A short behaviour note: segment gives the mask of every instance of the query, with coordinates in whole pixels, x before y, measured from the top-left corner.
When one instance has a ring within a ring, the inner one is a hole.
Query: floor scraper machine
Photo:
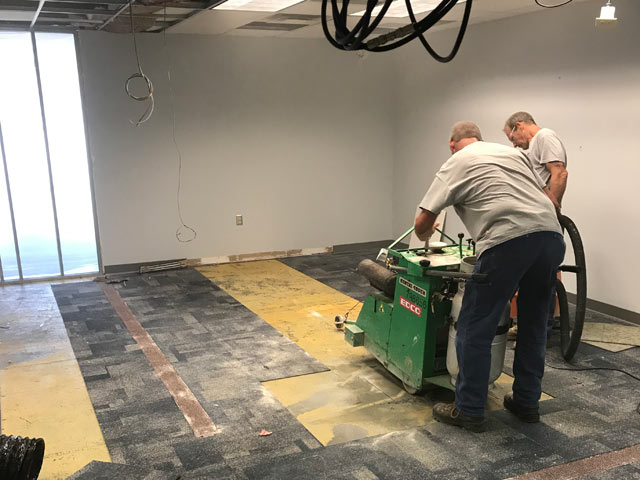
[[[428,247],[400,249],[396,246],[414,231],[412,227],[381,253],[384,266],[371,260],[363,260],[358,266],[358,271],[367,278],[376,290],[366,298],[356,321],[352,322],[342,315],[335,317],[336,327],[345,329],[345,340],[353,346],[363,346],[400,380],[409,393],[417,393],[430,384],[454,389],[458,371],[455,345],[457,318],[460,311],[466,281],[487,282],[486,275],[472,273],[476,261],[475,245],[471,239],[463,246],[463,233],[458,234],[458,242],[439,230],[451,243],[433,241]],[[557,280],[556,287],[559,304],[562,355],[569,362],[574,355],[580,342],[586,307],[586,265],[582,241],[575,225],[568,217],[561,215],[559,219],[572,254],[573,264],[560,266],[558,271],[576,274],[576,307],[570,310],[566,292],[561,280]],[[489,383],[493,383],[502,373],[507,341],[507,333],[511,323],[509,306],[505,304],[505,314],[499,322],[491,348],[491,363]]]
[[[471,241],[463,245],[463,234],[459,234],[457,243],[449,237],[451,244],[440,242],[431,243],[429,247],[401,249],[395,248],[404,238],[413,232],[413,227],[383,251],[384,266],[371,260],[363,260],[358,266],[358,271],[367,278],[376,290],[366,298],[356,322],[351,322],[341,316],[336,317],[336,326],[345,328],[345,340],[353,346],[363,346],[370,352],[392,373],[401,380],[404,387],[409,393],[417,393],[430,384],[454,389],[458,370],[455,347],[456,324],[461,305],[465,282],[469,279],[479,282],[487,282],[486,275],[472,273],[476,261],[475,246]],[[505,314],[499,324],[492,346],[491,357],[490,383],[494,382],[501,374],[504,361],[508,330],[510,325],[509,312],[505,304]]]

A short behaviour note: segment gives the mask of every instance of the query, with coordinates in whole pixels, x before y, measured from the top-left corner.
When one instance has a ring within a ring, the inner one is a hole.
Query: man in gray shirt
[[[553,203],[543,189],[544,183],[523,154],[514,148],[483,142],[478,126],[470,122],[459,122],[453,126],[449,146],[453,155],[440,169],[420,205],[420,210],[415,223],[415,231],[419,238],[426,241],[432,232],[435,219],[442,209],[452,205],[470,233],[476,240],[478,257],[474,272],[488,275],[488,283],[467,282],[457,325],[456,347],[459,370],[456,386],[456,395],[454,404],[436,403],[433,413],[436,420],[480,432],[485,426],[484,412],[487,396],[491,356],[491,346],[498,324],[507,304],[519,286],[520,335],[515,354],[513,393],[505,395],[504,406],[525,422],[539,421],[538,404],[544,367],[547,310],[550,299],[551,285],[555,280],[555,273],[564,256],[564,243]]]
[[[559,211],[567,184],[568,173],[566,168],[567,164],[567,157],[565,148],[558,136],[552,129],[538,127],[531,114],[527,112],[516,112],[509,117],[505,123],[503,130],[505,134],[515,147],[522,149],[530,160],[534,169],[540,176],[551,195],[556,199]],[[549,307],[549,316],[547,324],[547,339],[551,338],[554,321],[554,313],[556,308],[555,295],[555,283],[552,287],[552,296]],[[517,334],[517,325],[510,330],[510,334]]]
[[[558,136],[552,129],[538,127],[530,113],[524,112],[516,112],[507,119],[503,131],[514,146],[522,149],[531,161],[532,165],[547,187],[557,200],[560,206],[566,189],[568,174],[566,169],[567,163],[567,157],[565,148]]]

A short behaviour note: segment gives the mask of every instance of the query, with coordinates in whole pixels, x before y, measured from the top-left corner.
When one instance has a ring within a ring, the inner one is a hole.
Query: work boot
[[[462,427],[473,432],[483,432],[486,426],[486,422],[484,416],[468,416],[461,413],[453,404],[437,403],[433,409],[434,420],[451,425]]]
[[[518,327],[517,324],[509,328],[509,329],[507,333],[507,340],[516,340],[517,336]]]
[[[513,392],[508,392],[510,393],[505,394],[503,403],[505,408],[506,409],[516,416],[522,421],[528,423],[536,423],[540,421],[539,408],[537,407],[529,407],[521,405],[515,402],[513,398]]]

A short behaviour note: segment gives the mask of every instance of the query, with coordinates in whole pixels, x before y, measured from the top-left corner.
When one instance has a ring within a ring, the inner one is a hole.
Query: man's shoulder
[[[467,153],[469,156],[484,155],[493,155],[517,157],[521,156],[520,150],[506,145],[490,142],[479,141],[470,145],[459,153],[463,153],[468,149]]]
[[[537,132],[537,133],[532,140],[530,150],[538,153],[542,150],[547,150],[551,149],[552,151],[563,152],[565,148],[563,143],[555,131],[548,128],[544,128]]]
[[[539,137],[540,139],[553,138],[559,139],[558,135],[554,130],[545,127],[540,129],[534,137]]]
[[[542,127],[538,132],[538,134],[544,137],[549,136],[557,137],[559,135],[554,131],[556,130],[550,130],[552,129],[546,127]]]

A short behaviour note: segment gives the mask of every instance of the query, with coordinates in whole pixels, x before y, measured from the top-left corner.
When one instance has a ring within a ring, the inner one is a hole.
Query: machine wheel
[[[568,236],[572,246],[574,254],[573,264],[566,264],[559,267],[560,272],[576,273],[576,309],[573,318],[569,312],[567,295],[563,284],[559,279],[556,283],[557,294],[559,303],[560,313],[561,348],[562,354],[566,361],[570,361],[576,353],[581,338],[586,310],[587,288],[587,280],[586,263],[583,244],[577,228],[571,219],[564,215],[560,215],[559,219],[562,227]]]
[[[402,381],[402,384],[404,389],[408,394],[413,395],[418,395],[422,393],[424,389],[419,389],[411,386]]]
[[[334,324],[337,329],[340,330],[343,328],[346,321],[346,319],[344,316],[340,315],[336,315],[334,319]]]

